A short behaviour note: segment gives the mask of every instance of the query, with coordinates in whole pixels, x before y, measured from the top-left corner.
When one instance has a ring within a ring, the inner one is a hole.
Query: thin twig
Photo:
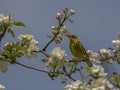
[[[75,79],[71,77],[71,74],[68,74],[66,69],[64,65],[63,67],[63,70],[66,76],[71,79],[71,80],[76,81]]]
[[[16,64],[24,67],[30,69],[42,72],[49,73],[49,72],[43,69],[40,69],[36,68],[23,64],[19,62],[13,62]]]
[[[77,81],[70,76],[72,75],[68,75],[66,74],[67,77],[74,81]]]
[[[80,69],[80,73],[79,71],[81,78],[82,82],[84,82],[82,78],[84,77],[83,73],[82,72],[83,68],[80,64],[82,63],[79,64]]]
[[[42,50],[37,50],[39,51],[33,51],[35,52],[39,52],[43,54],[47,57],[51,56],[50,55],[46,53],[46,52]]]
[[[36,68],[23,64],[19,62],[13,62],[16,64],[24,67],[30,69],[38,71],[47,73],[49,75],[51,73],[43,69],[40,69]],[[72,75],[66,74],[65,74],[67,77],[74,81],[77,81],[70,76]],[[63,74],[65,73],[61,73],[59,74]],[[54,73],[56,73],[55,71]],[[50,77],[51,77],[51,76],[50,75]]]
[[[120,90],[120,87],[114,83],[110,80],[108,81],[115,87],[119,88]]]
[[[48,73],[50,73],[44,69],[41,69],[35,68],[31,66],[26,65],[16,61],[13,62],[12,60],[6,60],[8,59],[4,57],[0,57],[1,62],[2,61],[6,61],[5,60],[10,63],[12,64],[16,64],[26,68],[38,71]]]

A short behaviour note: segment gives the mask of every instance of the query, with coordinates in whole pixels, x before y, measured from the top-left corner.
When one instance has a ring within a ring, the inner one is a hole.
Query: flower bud
[[[68,8],[64,8],[63,11],[64,13],[68,13]]]
[[[1,85],[0,86],[0,90],[5,90],[5,86]]]
[[[113,64],[113,62],[111,58],[108,62],[109,64]]]
[[[63,15],[61,13],[57,13],[56,18],[56,19],[60,19],[58,20],[62,19]]]
[[[6,29],[9,25],[10,27],[10,21],[11,23],[12,17],[9,15],[5,16],[2,14],[0,14],[0,24],[4,24],[4,25]]]
[[[70,9],[69,13],[70,11],[70,15],[74,15],[75,14],[75,10],[71,9]]]
[[[93,53],[93,51],[91,50],[87,50],[87,54],[90,55],[94,54]]]
[[[4,16],[4,24],[7,26],[9,26],[10,22],[10,16],[6,16],[5,18]]]
[[[120,46],[120,40],[113,40],[112,42],[113,46],[117,47],[118,49]]]
[[[52,26],[52,33],[54,36],[57,32],[56,31],[56,27],[54,26]]]

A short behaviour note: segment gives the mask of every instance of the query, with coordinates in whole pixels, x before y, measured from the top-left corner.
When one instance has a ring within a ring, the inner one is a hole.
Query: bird
[[[78,61],[78,62],[81,61],[85,61],[89,67],[92,67],[92,64],[86,51],[84,47],[80,41],[79,40],[77,36],[75,35],[67,35],[68,38],[69,36],[70,43],[69,44],[69,48],[71,52],[74,57],[73,61],[75,59],[79,60]]]

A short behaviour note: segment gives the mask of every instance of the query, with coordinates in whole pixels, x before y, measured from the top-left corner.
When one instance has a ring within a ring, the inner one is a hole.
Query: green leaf
[[[47,36],[48,38],[52,38],[52,36],[48,35]]]
[[[14,32],[11,28],[7,28],[9,29],[7,30],[9,34],[10,33],[12,36],[13,37],[15,37]]]
[[[62,81],[61,82],[62,84],[66,84],[67,79],[66,79],[65,75],[62,75],[61,77]]]
[[[40,60],[44,63],[48,61],[45,59]]]
[[[15,21],[11,23],[12,25],[18,28],[24,28],[25,26],[25,24],[21,22],[17,22]]]
[[[3,26],[1,24],[0,26],[0,32],[3,32],[4,30]]]
[[[120,60],[117,60],[117,63],[120,64]]]
[[[70,19],[68,19],[70,23],[73,23],[74,21]]]
[[[112,77],[111,76],[111,80],[117,83],[118,84],[120,84],[120,74],[118,75],[116,75]]]
[[[91,67],[87,67],[86,70],[87,72],[91,73],[92,69],[91,71]]]
[[[119,50],[115,50],[114,53],[115,55],[119,54]]]

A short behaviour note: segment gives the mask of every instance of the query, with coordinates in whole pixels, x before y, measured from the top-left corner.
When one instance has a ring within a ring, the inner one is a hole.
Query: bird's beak
[[[67,35],[65,36],[70,37],[72,35]]]

